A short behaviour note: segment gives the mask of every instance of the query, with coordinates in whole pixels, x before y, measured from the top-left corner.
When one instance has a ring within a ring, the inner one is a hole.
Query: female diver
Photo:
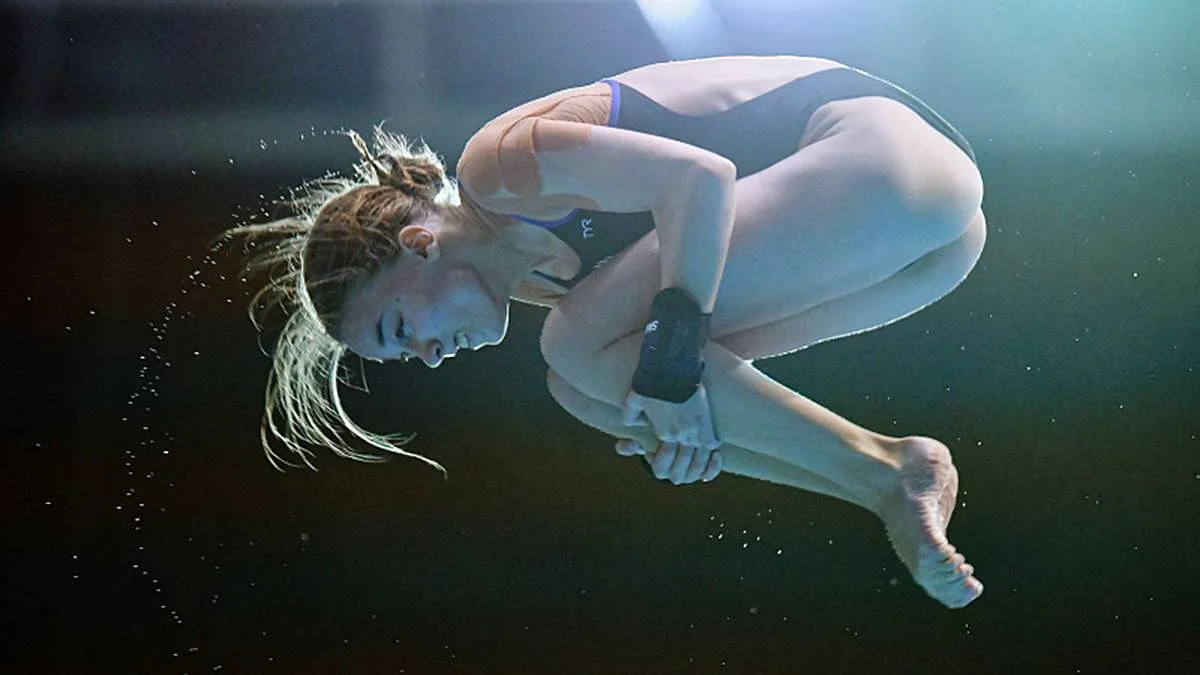
[[[981,254],[985,239],[981,178],[967,140],[930,108],[899,87],[832,60],[784,56],[714,58],[653,64],[524,103],[489,122],[466,143],[452,181],[434,152],[376,128],[373,149],[350,133],[363,158],[354,178],[310,183],[292,218],[230,231],[276,239],[250,266],[276,270],[251,307],[281,304],[290,315],[276,346],[263,426],[263,442],[273,460],[272,438],[306,460],[315,444],[361,460],[345,433],[378,448],[441,466],[401,447],[407,439],[370,433],[347,417],[337,393],[346,351],[370,360],[417,359],[434,368],[461,350],[499,344],[506,334],[509,299],[550,307],[540,339],[551,395],[570,415],[618,439],[617,453],[643,456],[657,477],[679,484],[710,480],[723,470],[828,495],[866,508],[880,518],[898,555],[927,594],[954,609],[979,597],[984,587],[944,535],[957,499],[957,473],[946,445],[929,437],[890,437],[856,425],[764,375],[752,362],[887,325],[932,304],[963,281]]]

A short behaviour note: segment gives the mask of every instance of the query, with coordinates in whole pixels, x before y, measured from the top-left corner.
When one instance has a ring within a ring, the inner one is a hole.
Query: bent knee
[[[546,381],[548,390],[554,400],[563,408],[569,410],[569,406],[572,401],[572,395],[575,393],[573,387],[552,368],[547,368]]]
[[[881,123],[860,126],[846,134],[856,147],[850,158],[850,168],[863,192],[872,196],[881,207],[905,216],[905,221],[928,231],[933,243],[943,245],[959,238],[965,233],[981,207],[984,189],[981,174],[968,155],[948,138],[920,119],[892,118],[888,126]]]
[[[964,277],[973,269],[980,259],[987,240],[986,219],[982,210],[977,208],[975,214],[969,221],[963,235],[957,240],[962,247],[965,266]]]
[[[577,389],[552,368],[547,370],[547,386],[552,397],[563,410],[579,421],[607,433],[614,433],[623,428],[620,409],[590,397]],[[630,431],[625,431],[623,437],[634,437]]]
[[[978,170],[963,151],[946,139],[944,144],[939,142],[934,148],[892,161],[888,175],[890,189],[905,211],[929,228],[938,240],[944,242],[954,241],[965,233],[981,207],[983,196],[983,182]]]
[[[543,358],[549,367],[548,380],[562,380],[562,364],[567,363],[571,360],[570,349],[572,340],[568,334],[567,319],[558,308],[552,308],[543,323],[539,340],[539,346]]]
[[[976,210],[976,216],[969,223],[963,234],[951,243],[928,254],[908,267],[907,280],[927,286],[939,298],[950,292],[965,280],[974,268],[981,256],[986,239],[986,226],[982,210]]]
[[[971,163],[970,168],[960,167],[944,171],[932,171],[928,178],[918,181],[916,186],[903,192],[907,208],[924,220],[950,242],[965,235],[980,212],[983,196],[983,182],[978,170]]]
[[[576,386],[590,368],[595,356],[606,344],[594,328],[590,331],[556,307],[551,310],[543,324],[539,344],[543,359],[558,378]]]

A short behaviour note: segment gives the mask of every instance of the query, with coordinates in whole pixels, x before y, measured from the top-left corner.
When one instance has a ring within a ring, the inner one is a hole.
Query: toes
[[[966,606],[981,596],[983,592],[983,587],[982,583],[972,577],[968,577],[963,586],[957,594],[956,601],[952,606],[954,608],[961,608]]]
[[[937,566],[930,569],[928,573],[934,578],[948,579],[952,579],[958,576],[958,570],[961,565],[965,564],[965,557],[959,553],[954,553],[940,562]]]
[[[982,595],[984,589],[983,584],[973,577],[969,577],[965,583],[964,605],[973,601]]]
[[[979,580],[972,577],[967,580],[967,587],[972,590],[973,594],[972,599],[979,597],[984,592],[984,586]]]

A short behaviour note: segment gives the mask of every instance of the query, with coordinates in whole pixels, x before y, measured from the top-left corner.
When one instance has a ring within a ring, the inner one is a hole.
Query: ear
[[[432,230],[419,225],[408,225],[401,229],[397,235],[401,247],[407,253],[414,253],[429,261],[436,260],[440,254],[440,248],[437,236]]]

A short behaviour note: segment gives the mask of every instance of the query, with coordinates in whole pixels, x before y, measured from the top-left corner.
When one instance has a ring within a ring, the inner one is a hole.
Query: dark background
[[[15,47],[0,67],[0,194],[8,237],[3,292],[5,391],[5,672],[102,673],[580,673],[746,672],[1191,673],[1197,648],[1200,360],[1200,56],[1193,36],[1198,12],[1186,2],[976,3],[930,2],[711,2],[722,29],[683,43],[630,3],[118,2],[27,2],[0,8],[0,40]],[[347,171],[357,155],[336,129],[376,124],[428,140],[453,166],[462,143],[482,122],[525,99],[658,60],[721,53],[828,55],[900,83],[931,103],[973,141],[987,185],[988,245],[974,274],[953,294],[910,320],[759,365],[779,380],[862,425],[893,435],[935,435],[953,448],[963,484],[951,534],[988,589],[964,611],[946,611],[914,586],[870,515],[830,499],[727,475],[701,487],[660,484],[558,408],[546,393],[536,339],[542,311],[515,306],[508,341],[438,368],[368,367],[371,396],[347,392],[349,410],[369,429],[419,433],[411,448],[445,463],[451,480],[413,461],[366,466],[319,453],[316,471],[275,472],[259,450],[257,430],[268,363],[243,312],[249,287],[238,280],[237,253],[206,248],[223,229],[261,216],[290,187],[328,171]]]

